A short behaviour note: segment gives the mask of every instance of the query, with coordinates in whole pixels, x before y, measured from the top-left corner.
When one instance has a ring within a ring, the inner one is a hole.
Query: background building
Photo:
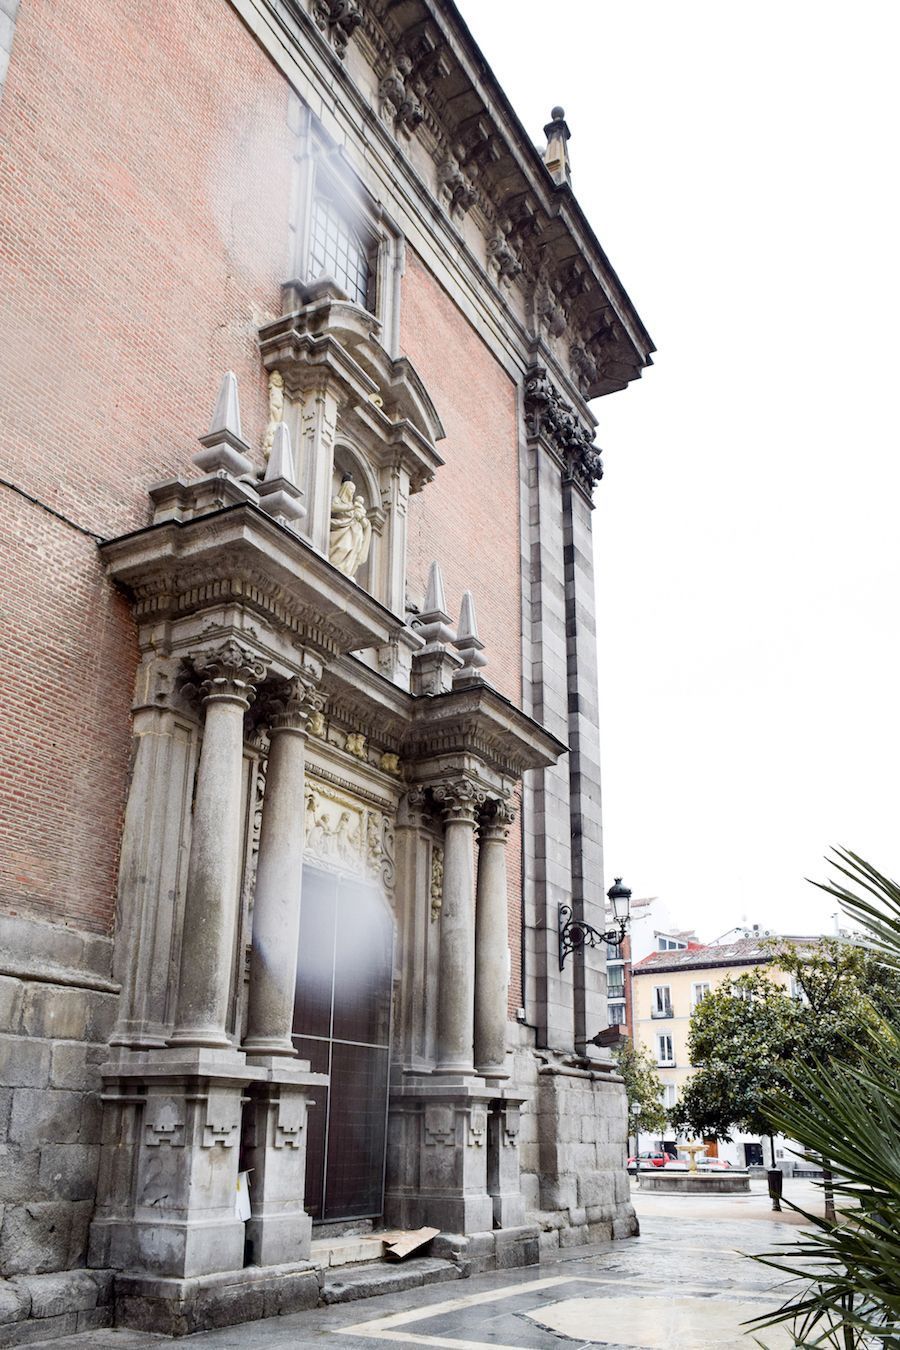
[[[449,0],[215,0],[139,7],[121,0],[29,0],[3,9],[0,121],[0,386],[2,401],[3,750],[9,795],[0,826],[4,1129],[0,1274],[9,1279],[9,1324],[54,1314],[32,1337],[124,1319],[179,1332],[315,1302],[320,1284],[309,1262],[311,1221],[437,1226],[436,1251],[466,1269],[529,1263],[542,1249],[635,1231],[624,1172],[625,1098],[605,1052],[584,1053],[608,1013],[602,953],[558,957],[559,904],[599,926],[604,909],[590,500],[602,470],[588,401],[622,389],[649,363],[652,344],[572,191],[564,111],[555,108],[536,151]],[[237,1172],[252,1169],[250,1220],[234,1211]]]
[[[664,949],[648,955],[632,967],[634,999],[634,1042],[651,1053],[663,1084],[663,1105],[673,1107],[694,1069],[689,1056],[690,1019],[697,1004],[722,983],[762,966],[773,982],[792,989],[792,976],[770,965],[772,954],[757,935],[728,943],[705,945],[693,944],[681,949]],[[707,1156],[720,1156],[739,1166],[770,1164],[769,1144],[758,1137],[735,1130],[732,1142],[708,1142]],[[674,1152],[679,1141],[672,1130],[664,1137],[640,1135],[640,1149],[662,1146]],[[785,1140],[776,1135],[776,1159],[784,1152]],[[810,940],[791,938],[794,943]]]

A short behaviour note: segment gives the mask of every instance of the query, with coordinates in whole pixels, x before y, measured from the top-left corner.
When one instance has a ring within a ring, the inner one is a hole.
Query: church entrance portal
[[[307,1150],[306,1208],[315,1220],[331,1220],[380,1216],[383,1206],[390,1043],[393,943],[393,922],[385,896],[377,885],[304,867],[294,1021],[294,1043],[300,1055],[309,1060],[313,1071],[330,1074],[330,1088],[316,1092],[316,1106],[309,1111]]]

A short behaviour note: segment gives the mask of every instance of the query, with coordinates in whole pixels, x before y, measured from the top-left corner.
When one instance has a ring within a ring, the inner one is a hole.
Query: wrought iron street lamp
[[[559,907],[559,967],[562,972],[567,954],[603,943],[619,948],[624,940],[630,915],[631,890],[622,884],[622,878],[616,878],[614,884],[607,893],[617,927],[605,932],[600,931],[584,921],[574,919],[572,906],[561,904]]]

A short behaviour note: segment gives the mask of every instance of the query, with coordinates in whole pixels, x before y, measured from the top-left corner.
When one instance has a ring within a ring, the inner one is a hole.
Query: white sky
[[[711,0],[560,0],[457,0],[477,40],[536,142],[555,102],[567,110],[575,191],[658,348],[654,367],[627,390],[594,403],[607,468],[596,509],[606,884],[620,872],[638,895],[659,895],[672,915],[710,939],[743,918],[784,933],[826,930],[835,905],[802,880],[825,877],[824,852],[844,843],[895,877],[900,871],[897,714],[900,472],[895,394],[900,303],[898,160],[900,6],[888,1],[758,0],[754,6]]]

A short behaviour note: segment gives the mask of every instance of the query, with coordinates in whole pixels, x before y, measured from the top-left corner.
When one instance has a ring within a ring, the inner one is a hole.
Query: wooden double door
[[[310,1061],[311,1070],[330,1074],[330,1087],[315,1093],[316,1105],[309,1112],[307,1144],[306,1208],[316,1221],[380,1216],[383,1209],[390,1047],[394,926],[389,906],[381,888],[358,878],[344,877],[309,866],[304,868],[293,1034],[299,1054]]]

